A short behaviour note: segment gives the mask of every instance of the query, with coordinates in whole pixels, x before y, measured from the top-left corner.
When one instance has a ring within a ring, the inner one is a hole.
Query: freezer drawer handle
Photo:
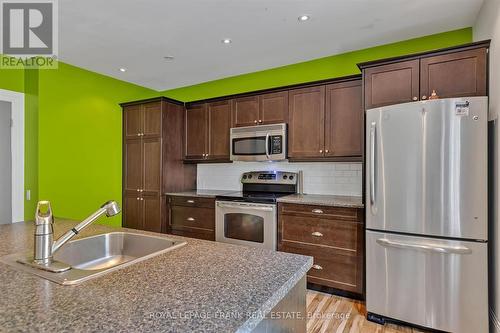
[[[414,243],[405,243],[401,242],[393,241],[383,238],[377,239],[377,243],[381,245],[386,247],[390,247],[408,249],[420,250],[424,251],[441,253],[448,254],[471,254],[472,250],[466,247],[462,246],[455,246],[457,247],[449,246],[438,246],[430,244]]]

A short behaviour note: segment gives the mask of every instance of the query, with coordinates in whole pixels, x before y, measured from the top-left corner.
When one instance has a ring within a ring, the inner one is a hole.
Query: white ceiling
[[[284,65],[420,36],[471,26],[484,0],[64,0],[59,2],[59,48],[61,61],[157,90],[164,90]],[[297,18],[303,14],[311,15],[311,20],[300,23]],[[220,42],[225,38],[230,38],[234,41],[227,46]],[[166,61],[163,57],[169,55],[176,57],[173,61]],[[126,72],[119,72],[120,67],[128,68]]]

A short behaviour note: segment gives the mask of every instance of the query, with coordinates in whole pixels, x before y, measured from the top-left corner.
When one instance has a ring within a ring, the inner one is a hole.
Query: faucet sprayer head
[[[109,201],[104,204],[100,207],[106,209],[106,215],[107,217],[111,217],[118,214],[121,210],[117,202],[115,201]]]

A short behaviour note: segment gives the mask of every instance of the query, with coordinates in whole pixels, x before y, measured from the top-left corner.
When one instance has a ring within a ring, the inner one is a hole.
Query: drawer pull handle
[[[322,266],[315,264],[311,267],[314,269],[318,270],[322,270],[324,268]]]
[[[190,221],[195,221],[195,218],[191,217],[188,217],[187,220]]]
[[[196,202],[193,200],[187,200],[186,202],[192,204]]]
[[[323,234],[320,232],[313,232],[311,235],[315,237],[323,237]]]
[[[323,210],[319,209],[314,209],[313,208],[312,213],[320,214],[323,214]]]

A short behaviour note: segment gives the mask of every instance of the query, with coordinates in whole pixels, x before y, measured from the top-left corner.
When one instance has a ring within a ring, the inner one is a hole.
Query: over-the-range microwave
[[[262,125],[243,127],[231,128],[230,133],[230,149],[231,155],[230,157],[232,161],[277,161],[286,159],[287,126],[284,122],[280,124]]]

